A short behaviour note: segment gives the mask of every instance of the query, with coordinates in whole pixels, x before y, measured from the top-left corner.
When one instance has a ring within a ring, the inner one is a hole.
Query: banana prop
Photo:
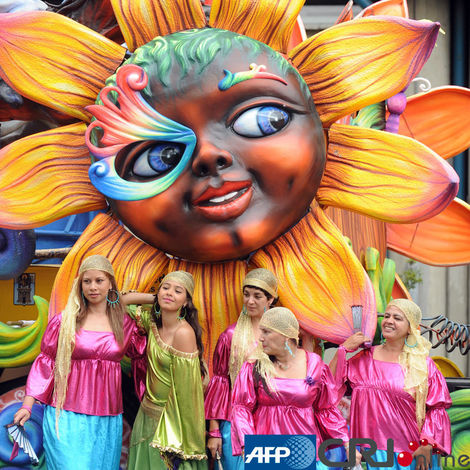
[[[391,297],[393,286],[395,279],[395,263],[392,259],[385,258],[383,265],[383,268],[380,264],[380,254],[378,250],[372,247],[367,247],[363,264],[372,282],[376,296],[377,310],[379,313],[383,313]]]
[[[42,337],[48,322],[48,302],[44,299],[38,296],[34,296],[34,300],[39,313],[38,317],[32,325],[24,328],[14,328],[0,321],[0,368],[15,367],[25,366],[33,362],[37,355],[39,354]]]
[[[380,263],[380,254],[378,250],[372,247],[368,247],[363,258],[363,264],[373,285],[376,299],[377,311],[379,313],[383,313],[388,303],[391,299],[391,296],[395,279],[395,263],[392,259],[385,258],[383,265],[382,267]],[[382,317],[378,317],[378,326],[373,340],[373,344],[379,344],[381,339],[381,329]]]

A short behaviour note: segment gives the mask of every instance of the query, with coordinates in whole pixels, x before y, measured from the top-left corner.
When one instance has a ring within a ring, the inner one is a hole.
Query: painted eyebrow
[[[288,84],[286,80],[277,75],[271,73],[265,72],[267,66],[263,65],[259,65],[252,63],[249,67],[249,71],[242,71],[233,73],[226,69],[223,69],[225,76],[222,80],[219,81],[218,85],[219,91],[225,91],[238,84],[244,81],[251,79],[269,79],[278,81],[282,83],[287,86]]]

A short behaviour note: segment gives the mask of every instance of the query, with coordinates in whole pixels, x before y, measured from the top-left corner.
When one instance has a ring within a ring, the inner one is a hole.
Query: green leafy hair
[[[225,30],[213,28],[205,28],[201,29],[192,29],[174,33],[166,36],[159,36],[148,43],[138,48],[134,53],[124,64],[135,64],[147,71],[152,70],[152,76],[159,80],[162,85],[173,90],[176,88],[172,74],[175,63],[179,65],[180,79],[186,77],[189,73],[202,74],[208,65],[220,54],[224,56],[234,49],[239,49],[245,56],[255,58],[261,54],[265,54],[269,60],[276,64],[284,75],[291,73],[295,75],[305,96],[311,99],[311,95],[307,85],[296,69],[280,54],[265,44],[245,36]],[[106,85],[115,85],[115,75],[108,78]],[[146,89],[142,93],[146,95]]]

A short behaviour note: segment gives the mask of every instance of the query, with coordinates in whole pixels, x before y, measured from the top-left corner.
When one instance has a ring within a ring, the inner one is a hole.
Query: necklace
[[[282,364],[279,360],[276,360],[276,362],[278,366],[281,370],[285,370],[289,369],[290,365],[291,364],[285,364],[287,365]]]

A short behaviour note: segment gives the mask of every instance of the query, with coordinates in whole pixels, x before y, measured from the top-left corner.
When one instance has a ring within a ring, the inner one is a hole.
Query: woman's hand
[[[213,458],[216,459],[217,457],[217,452],[219,456],[219,458],[222,454],[222,439],[217,437],[209,437],[208,441],[207,442],[207,446],[210,451]]]
[[[360,466],[361,465],[362,455],[356,448],[356,466]]]
[[[29,420],[31,416],[31,412],[25,408],[21,408],[15,413],[13,422],[14,424],[18,424],[22,426]]]
[[[30,419],[31,415],[31,411],[33,406],[35,402],[35,398],[31,396],[27,395],[25,397],[21,408],[15,413],[13,423],[23,425]]]
[[[312,335],[306,331],[304,329],[300,328],[299,335],[299,337],[302,343],[302,349],[303,349],[309,352],[314,352],[315,343],[313,335]]]
[[[362,455],[356,447],[355,452],[355,466],[361,465]],[[347,443],[345,443],[344,448],[345,446],[346,455],[349,460],[349,442]]]
[[[342,345],[347,351],[351,351],[352,352],[357,350],[359,346],[366,342],[371,342],[370,338],[366,337],[362,332],[357,332],[348,338]]]
[[[421,446],[416,449],[412,455],[415,460],[416,470],[428,470],[432,468],[432,445],[429,444],[425,446]]]

